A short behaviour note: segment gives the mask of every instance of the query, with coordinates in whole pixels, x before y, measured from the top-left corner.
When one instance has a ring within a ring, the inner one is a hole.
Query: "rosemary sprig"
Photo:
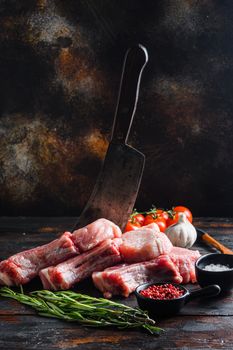
[[[135,309],[120,303],[114,302],[114,301],[102,298],[97,298],[71,291],[63,291],[53,292],[46,290],[40,290],[32,292],[28,295],[24,294],[21,287],[21,292],[17,292],[7,287],[2,287],[0,290],[0,296],[14,299],[24,304],[28,305],[37,310],[40,315],[48,317],[53,317],[69,321],[75,321],[86,326],[98,327],[115,326],[120,329],[127,328],[142,328],[153,334],[158,334],[162,329],[156,326],[154,320],[150,318],[146,312],[139,309]]]

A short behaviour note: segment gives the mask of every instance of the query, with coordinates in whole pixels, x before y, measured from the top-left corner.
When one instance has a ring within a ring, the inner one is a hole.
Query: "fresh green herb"
[[[46,290],[42,290],[31,292],[30,295],[24,294],[22,287],[21,292],[17,292],[7,287],[2,287],[0,290],[0,296],[14,299],[22,303],[30,306],[38,311],[39,315],[49,317],[53,317],[69,321],[75,321],[86,326],[98,327],[115,326],[120,329],[127,328],[141,328],[146,330],[153,334],[158,334],[162,329],[156,326],[154,320],[150,318],[146,312],[136,308],[135,309],[120,303],[115,302],[104,298],[97,298],[82,294],[76,293],[72,291],[63,291],[53,292]]]

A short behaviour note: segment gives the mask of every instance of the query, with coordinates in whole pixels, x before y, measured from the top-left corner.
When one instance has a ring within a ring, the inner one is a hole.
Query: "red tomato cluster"
[[[141,227],[152,223],[156,223],[158,225],[161,232],[165,231],[167,227],[177,222],[179,217],[179,213],[182,212],[186,215],[187,219],[192,223],[193,217],[191,211],[187,207],[181,206],[177,206],[169,210],[160,209],[154,208],[146,212],[138,212],[134,210],[129,219],[126,225],[124,232],[135,230]]]

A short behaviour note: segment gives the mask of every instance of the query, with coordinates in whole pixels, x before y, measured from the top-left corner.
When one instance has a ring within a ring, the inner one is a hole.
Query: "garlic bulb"
[[[178,222],[168,227],[165,231],[165,233],[170,240],[173,244],[175,246],[186,248],[190,248],[194,243],[195,242],[197,237],[197,233],[195,227],[189,222],[184,213],[180,213],[179,216]]]

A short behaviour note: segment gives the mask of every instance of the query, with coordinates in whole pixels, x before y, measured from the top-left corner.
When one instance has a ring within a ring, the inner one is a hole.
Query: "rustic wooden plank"
[[[32,232],[41,233],[53,233],[62,232],[66,230],[71,230],[77,220],[77,217],[0,217],[0,233],[5,232],[16,232],[21,233],[26,232],[34,233]]]
[[[50,233],[40,234],[19,234],[15,232],[8,235],[7,233],[1,234],[0,235],[0,260],[2,260],[12,255],[21,251],[33,248],[47,243],[57,238],[58,236],[59,235]]]
[[[43,233],[48,232],[58,232],[72,229],[73,226],[77,219],[77,217],[0,217],[0,233],[5,231],[10,232],[39,232]],[[216,232],[216,229],[219,233],[223,232],[226,234],[233,234],[233,218],[205,218],[202,217],[198,218],[194,218],[194,225],[201,228],[208,230],[209,233]]]
[[[201,349],[233,349],[233,324],[228,317],[211,317],[201,316],[197,317],[189,316],[176,317],[160,322],[159,326],[164,327],[165,332],[158,337],[139,331],[133,330],[99,329],[83,327],[74,323],[70,323],[57,320],[31,316],[10,316],[0,317],[0,348],[3,350],[12,350],[19,349],[29,350],[46,348],[47,350],[54,349],[76,349],[82,350],[141,349]]]
[[[194,217],[194,221],[196,225],[203,225],[213,227],[233,227],[233,217]]]
[[[159,341],[161,341],[160,345],[162,349],[169,349],[173,348],[184,349],[232,349],[233,335],[232,329],[233,325],[230,317],[216,317],[189,316],[185,317],[176,317],[164,321],[159,324],[162,327],[164,327],[167,335],[166,339],[160,338]]]
[[[0,318],[8,315],[10,318],[10,316],[19,315],[35,315],[36,313],[33,309],[14,300],[7,299],[1,298],[0,301]]]
[[[233,218],[213,218],[209,217],[205,218],[201,217],[199,218],[194,218],[194,225],[205,230],[210,234],[214,234],[218,232],[220,235],[221,233],[228,234],[233,234]]]

